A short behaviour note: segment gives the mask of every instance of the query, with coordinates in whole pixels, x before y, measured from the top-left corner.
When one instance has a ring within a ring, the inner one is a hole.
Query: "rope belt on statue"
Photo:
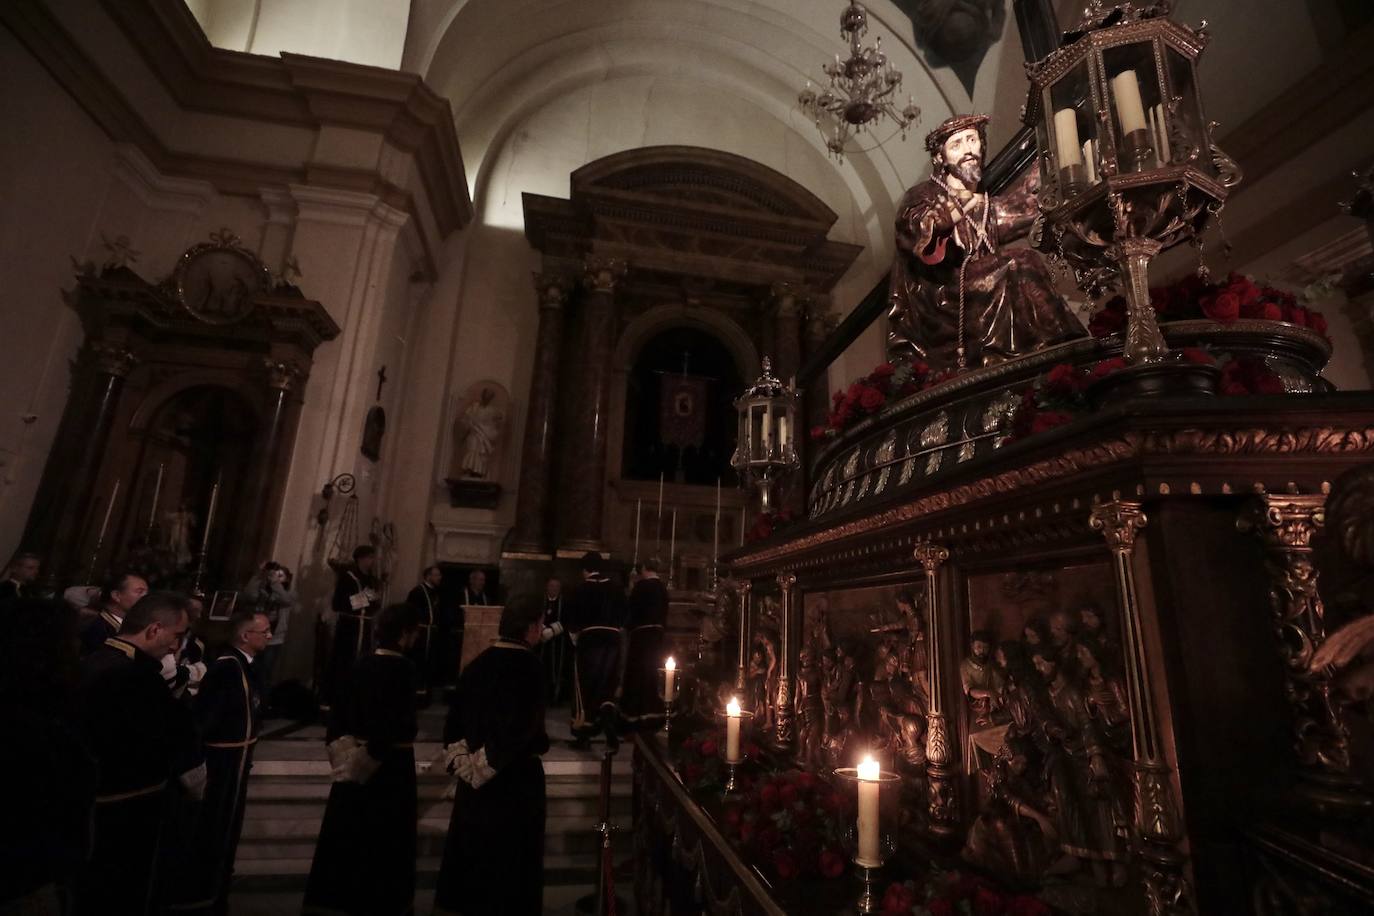
[[[220,742],[206,742],[205,746],[210,748],[225,749],[236,749],[250,747],[257,743],[259,738],[255,737],[244,741]]]
[[[969,261],[981,248],[985,248],[989,254],[996,253],[987,230],[991,208],[990,199],[984,196],[984,210],[981,225],[969,222],[975,234],[973,246],[966,254],[959,267],[958,310],[956,351],[957,370],[964,371],[967,367],[965,336],[965,322],[966,310],[965,285],[966,269]],[[938,175],[932,175],[933,180],[940,185],[962,211],[962,207],[953,191]],[[952,228],[952,232],[957,236],[956,228]]]
[[[156,794],[164,790],[168,784],[166,780],[146,787],[125,792],[108,795],[97,796],[95,800],[96,804],[108,804]]]

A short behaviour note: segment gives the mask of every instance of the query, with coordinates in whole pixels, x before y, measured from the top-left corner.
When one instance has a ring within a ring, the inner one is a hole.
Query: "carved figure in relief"
[[[901,670],[929,701],[929,651],[925,628],[925,613],[924,602],[920,600],[910,591],[902,591],[896,598],[897,620],[893,621],[871,619],[874,625],[870,627],[870,632],[882,634],[882,644],[899,656]]]
[[[1130,709],[1123,681],[1112,666],[1111,657],[1095,643],[1086,641],[1078,644],[1077,655],[1082,678],[1082,685],[1089,710],[1108,744],[1115,750],[1119,751],[1125,748],[1130,738]]]
[[[987,630],[977,630],[970,637],[970,654],[960,662],[960,677],[963,693],[969,708],[972,726],[976,729],[984,729],[994,726],[993,712],[1001,708],[1002,677],[991,657],[993,637]]]
[[[965,861],[1019,884],[1035,885],[1064,858],[1058,849],[1058,834],[1052,818],[1047,812],[1049,802],[1030,764],[1037,749],[1025,738],[1010,738],[986,776],[988,784],[987,801],[970,829],[961,855]]]
[[[1027,248],[1011,249],[1002,246],[1028,233],[1039,211],[1035,196],[1039,170],[1031,169],[1011,188],[994,199],[981,190],[987,116],[963,115],[946,119],[925,138],[933,163],[932,177],[910,188],[897,204],[896,255],[890,277],[889,353],[892,358],[924,361],[934,369],[979,367],[1023,355],[1057,342],[1087,335],[1056,287],[1055,281],[1038,253]]]
[[[799,651],[799,666],[796,695],[798,760],[802,766],[814,770],[823,766],[824,718],[825,714],[822,696],[822,671],[816,663],[815,654],[811,648],[805,647]]]
[[[778,657],[776,644],[767,633],[755,637],[747,672],[750,707],[754,713],[756,727],[766,731],[772,729],[776,723],[775,710],[778,670]]]

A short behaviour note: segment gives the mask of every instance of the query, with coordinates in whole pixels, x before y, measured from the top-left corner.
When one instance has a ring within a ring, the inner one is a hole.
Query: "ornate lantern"
[[[1066,36],[1070,41],[1038,63],[1027,65],[1031,86],[1023,120],[1037,131],[1041,171],[1041,222],[1032,236],[1033,243],[1072,268],[1080,288],[1093,297],[1122,284],[1129,309],[1124,358],[1133,365],[1163,363],[1169,354],[1148,297],[1148,264],[1156,254],[1185,240],[1201,247],[1200,237],[1209,219],[1219,213],[1228,193],[1241,180],[1238,166],[1215,146],[1211,133],[1216,124],[1206,122],[1196,77],[1196,61],[1208,40],[1205,21],[1196,31],[1168,19],[1169,0],[1136,3],[1117,0],[1090,0],[1077,31]]]
[[[730,462],[745,485],[754,484],[760,489],[760,512],[773,512],[772,486],[775,482],[799,467],[800,462],[795,445],[797,402],[796,392],[771,375],[771,360],[766,356],[762,361],[762,376],[735,401],[738,417],[737,447]]]

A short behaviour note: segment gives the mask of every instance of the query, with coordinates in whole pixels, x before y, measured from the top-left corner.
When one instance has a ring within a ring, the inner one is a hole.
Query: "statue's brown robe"
[[[891,271],[888,349],[890,359],[923,360],[935,371],[956,366],[960,321],[960,274],[963,267],[964,303],[963,336],[967,365],[971,368],[1020,356],[1059,341],[1085,336],[1085,329],[1056,290],[1053,277],[1037,252],[1025,248],[1005,249],[1000,246],[1028,234],[1036,214],[1032,172],[1001,196],[983,199],[956,224],[947,212],[953,196],[934,179],[910,187],[899,203],[896,224],[896,257]],[[977,243],[989,199],[992,209],[986,220],[986,234],[993,251]]]

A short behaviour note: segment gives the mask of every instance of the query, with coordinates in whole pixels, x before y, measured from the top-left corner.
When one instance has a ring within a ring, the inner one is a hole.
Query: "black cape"
[[[665,627],[669,602],[668,590],[660,578],[644,578],[636,583],[629,598],[629,630],[625,676],[621,708],[625,718],[633,724],[644,722],[651,724],[662,719],[665,710],[659,692],[660,669],[666,658]]]
[[[604,576],[589,577],[576,587],[565,603],[566,628],[573,638],[575,647],[573,707],[571,725],[572,734],[578,738],[588,738],[600,732],[606,711],[615,712],[620,685],[622,641],[627,614],[625,597],[619,586]]]

